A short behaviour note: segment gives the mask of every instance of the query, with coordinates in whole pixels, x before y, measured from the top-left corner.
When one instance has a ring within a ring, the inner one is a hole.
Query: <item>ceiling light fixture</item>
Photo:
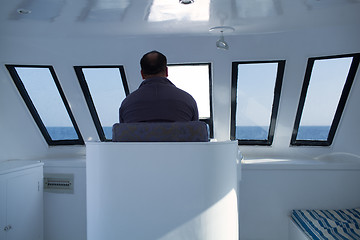
[[[233,32],[235,29],[233,27],[225,26],[220,26],[216,27],[213,27],[208,30],[211,32],[219,33],[221,34],[220,38],[216,41],[216,47],[219,49],[227,50],[229,49],[229,45],[228,44],[224,39],[224,32]]]
[[[179,0],[179,3],[184,4],[190,4],[194,2],[194,0]]]
[[[24,15],[30,14],[31,12],[32,11],[28,9],[24,9],[20,8],[21,9],[17,9],[17,13]]]
[[[229,48],[229,46],[225,40],[224,41],[223,31],[221,31],[221,36],[220,38],[216,43],[217,48],[220,49],[228,50]]]

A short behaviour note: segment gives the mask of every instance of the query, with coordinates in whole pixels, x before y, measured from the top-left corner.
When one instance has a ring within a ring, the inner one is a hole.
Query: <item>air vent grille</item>
[[[74,190],[74,178],[73,174],[44,174],[44,191],[48,192],[63,193],[70,193],[72,194]]]

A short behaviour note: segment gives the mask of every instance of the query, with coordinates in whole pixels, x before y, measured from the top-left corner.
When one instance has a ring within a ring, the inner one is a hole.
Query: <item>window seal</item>
[[[208,124],[210,133],[210,138],[212,138],[214,137],[213,118],[213,104],[212,77],[212,64],[209,62],[205,62],[201,63],[173,63],[166,65],[169,66],[191,66],[206,65],[208,66],[209,76],[209,93],[210,113],[210,117],[208,118],[200,118],[199,121],[206,122],[204,123]]]
[[[15,65],[5,64],[5,65],[13,80],[19,92],[31,114],[33,118],[44,138],[49,146],[66,145],[84,145],[84,141],[71,110],[70,105],[69,105],[56,74],[54,68],[50,65]],[[76,139],[52,140],[49,133],[40,116],[27,91],[19,75],[16,70],[16,67],[31,68],[45,68],[49,69],[57,89],[60,95],[62,101],[68,114],[75,131],[79,139]]]
[[[273,101],[269,127],[268,136],[266,140],[262,140],[242,139],[244,140],[237,139],[239,145],[256,145],[271,146],[273,142],[274,137],[277,118],[279,107],[281,92],[283,78],[284,76],[286,60],[267,60],[263,61],[242,61],[232,62],[232,68],[231,103],[231,113],[230,140],[236,140],[236,121],[237,99],[237,94],[238,72],[238,65],[243,64],[249,64],[272,63],[276,63],[278,64],[276,77],[275,81]]]
[[[127,83],[125,71],[123,66],[121,65],[96,65],[94,66],[74,66],[74,69],[84,96],[91,116],[99,137],[100,141],[105,142],[109,142],[113,140],[111,139],[107,139],[106,137],[97,112],[87,83],[85,77],[84,73],[81,69],[90,68],[117,68],[119,69],[122,82],[124,88],[125,94],[127,97],[129,94],[129,88]]]
[[[360,57],[360,53],[353,54],[349,54],[329,56],[313,57],[308,59],[305,75],[300,97],[296,116],[293,129],[292,134],[290,145],[293,146],[328,146],[332,145],[333,141],[345,107],[347,99],[350,93],[351,87],[354,81],[357,71],[359,65]],[[301,118],[304,106],[306,100],[306,96],[311,77],[312,72],[314,64],[316,60],[321,60],[341,58],[345,58],[348,57],[353,57],[345,82],[335,113],[331,126],[329,131],[327,140],[296,140]]]

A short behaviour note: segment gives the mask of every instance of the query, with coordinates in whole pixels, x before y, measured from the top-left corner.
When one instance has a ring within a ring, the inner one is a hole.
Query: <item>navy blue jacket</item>
[[[165,122],[188,121],[198,121],[199,119],[197,104],[193,97],[188,93],[178,88],[166,78],[160,77],[145,79],[141,84],[138,89],[133,92],[124,99],[119,110],[120,123],[137,122],[160,122],[167,121]]]

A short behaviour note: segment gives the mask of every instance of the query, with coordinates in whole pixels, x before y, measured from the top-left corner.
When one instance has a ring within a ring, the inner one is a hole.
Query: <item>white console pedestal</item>
[[[140,240],[144,239],[179,240],[191,239],[196,240],[216,240],[220,239],[233,240],[238,240],[237,178],[237,142],[227,142],[171,143],[87,143],[87,232],[88,240],[114,239]]]

